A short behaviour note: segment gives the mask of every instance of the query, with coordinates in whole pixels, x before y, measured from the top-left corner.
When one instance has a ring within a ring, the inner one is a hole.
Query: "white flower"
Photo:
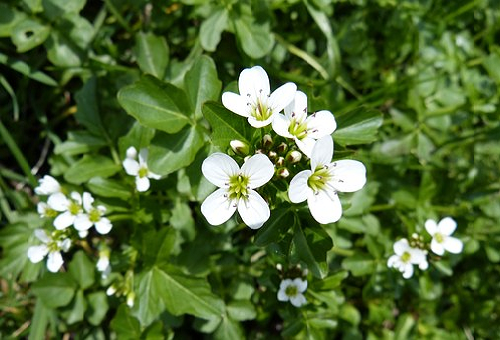
[[[39,202],[37,205],[37,211],[42,218],[51,218],[56,217],[58,213],[53,209],[45,202]]]
[[[94,225],[97,232],[101,234],[107,234],[112,229],[112,225],[109,219],[103,216],[106,210],[104,206],[100,205],[96,207],[93,206],[94,199],[89,192],[83,192],[83,207],[86,213],[81,213],[77,215],[74,221],[74,228],[80,232],[86,231]],[[85,233],[79,236],[85,235]]]
[[[306,303],[306,300],[303,294],[307,288],[307,281],[299,278],[292,279],[286,279],[282,280],[280,284],[280,288],[278,292],[277,297],[279,301],[290,301],[294,307],[300,307]]]
[[[457,254],[461,252],[463,248],[463,244],[462,241],[454,237],[450,236],[455,230],[457,226],[456,222],[450,217],[446,217],[437,223],[432,219],[428,219],[425,223],[425,227],[427,231],[432,237],[431,246],[431,250],[436,254],[440,256],[444,254],[445,250],[451,253]]]
[[[55,193],[50,196],[47,202],[50,208],[61,213],[55,218],[54,223],[54,227],[59,230],[65,229],[74,223],[75,219],[82,211],[82,198],[80,194],[76,192],[72,192],[69,199],[63,193]]]
[[[148,190],[150,186],[149,178],[155,179],[159,179],[162,177],[154,173],[149,170],[147,163],[148,154],[148,150],[144,148],[140,150],[139,155],[139,162],[135,159],[137,155],[137,150],[133,147],[129,147],[126,152],[127,156],[123,163],[122,163],[126,173],[132,176],[136,176],[135,181],[136,183],[136,187],[139,192],[144,192]]]
[[[257,128],[263,127],[269,125],[274,118],[276,113],[280,112],[287,105],[293,100],[297,88],[295,84],[290,82],[283,85],[270,94],[270,85],[268,75],[262,67],[258,66],[245,69],[240,73],[238,84],[240,94],[229,92],[222,93],[222,102],[225,107],[237,114],[247,118],[251,126]]]
[[[306,156],[311,157],[312,149],[317,139],[332,134],[336,128],[336,122],[332,113],[328,111],[324,110],[316,112],[308,116],[307,113],[307,97],[302,91],[297,91],[295,95],[295,99],[288,105],[284,109],[285,114],[277,114],[272,123],[273,130],[279,135],[288,138],[293,138],[299,148]]]
[[[52,272],[56,272],[60,269],[64,262],[60,251],[68,251],[71,245],[71,240],[66,238],[62,239],[54,239],[48,236],[46,232],[42,229],[36,229],[34,232],[35,236],[44,244],[29,247],[27,253],[29,260],[34,263],[37,263],[43,260],[46,255],[48,259],[47,262],[47,266],[48,270]]]
[[[37,195],[50,195],[61,191],[61,187],[59,183],[56,179],[49,175],[45,175],[42,179],[39,180],[39,186],[37,186],[34,190]]]
[[[102,278],[106,278],[109,274],[111,271],[110,261],[109,256],[109,251],[108,249],[104,249],[99,252],[99,259],[97,262],[96,267],[98,271],[102,273],[102,275],[101,273]]]
[[[331,136],[326,136],[316,141],[311,154],[311,170],[304,170],[300,172],[291,180],[288,194],[292,203],[300,203],[306,200],[311,213],[314,219],[318,222],[323,224],[332,223],[338,221],[342,214],[342,207],[337,192],[353,192],[361,189],[364,185],[366,181],[366,171],[365,167],[361,162],[353,160],[343,160],[331,162],[333,155],[333,142]]]
[[[395,242],[393,247],[395,254],[391,256],[388,260],[387,264],[389,268],[394,268],[400,271],[405,279],[410,278],[413,274],[414,270],[412,265],[418,265],[421,270],[426,270],[428,267],[428,263],[426,257],[426,252],[423,250],[418,248],[414,248],[410,246],[407,239],[402,239],[396,242]]]
[[[220,153],[214,153],[204,160],[202,167],[202,173],[210,182],[219,187],[215,192],[208,196],[202,204],[201,209],[202,213],[211,225],[219,225],[227,221],[234,213],[237,209],[245,224],[254,229],[260,228],[270,215],[270,211],[268,206],[264,199],[253,189],[260,187],[269,181],[274,176],[274,166],[265,154],[258,154],[254,155],[247,160],[240,169],[236,161],[226,154]]]

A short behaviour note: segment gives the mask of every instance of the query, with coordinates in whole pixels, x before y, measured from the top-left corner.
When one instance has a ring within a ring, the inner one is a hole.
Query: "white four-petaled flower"
[[[251,126],[257,128],[264,127],[271,123],[277,113],[279,112],[293,100],[297,88],[295,84],[290,82],[283,85],[270,94],[270,84],[268,76],[264,69],[258,65],[253,67],[245,69],[241,72],[238,80],[239,94],[228,92],[223,93],[222,98],[222,102],[225,107],[237,114],[247,118]]]
[[[39,184],[34,190],[37,195],[50,195],[61,191],[61,187],[59,183],[56,179],[49,175],[45,175],[42,179],[39,180]]]
[[[361,189],[364,185],[366,181],[366,171],[365,167],[361,162],[353,160],[342,160],[331,162],[333,155],[333,141],[330,135],[318,139],[313,148],[311,155],[311,170],[304,170],[300,172],[291,180],[288,193],[291,202],[296,203],[300,203],[307,200],[308,207],[314,219],[318,222],[323,224],[332,223],[338,221],[342,214],[342,208],[341,203],[338,197],[338,192],[353,192]]]
[[[293,306],[297,307],[301,307],[303,305],[307,302],[303,294],[307,288],[307,281],[299,278],[292,279],[285,279],[281,281],[279,290],[277,296],[278,300],[283,302],[287,301],[291,302]]]
[[[317,139],[332,134],[336,128],[336,122],[332,113],[328,111],[324,110],[316,112],[308,116],[307,111],[307,97],[302,91],[297,91],[294,100],[284,108],[284,114],[277,114],[272,123],[273,130],[279,135],[288,138],[293,138],[299,148],[306,156],[311,157],[313,147]]]
[[[427,231],[432,237],[431,246],[431,250],[436,254],[440,256],[444,254],[445,250],[451,253],[457,254],[461,252],[463,248],[463,244],[462,241],[454,237],[450,236],[455,230],[457,226],[456,222],[450,217],[446,217],[437,223],[433,219],[428,219],[425,223],[425,227]]]
[[[421,270],[426,270],[428,267],[428,263],[426,257],[426,253],[423,249],[415,248],[411,247],[407,239],[402,239],[394,243],[393,247],[395,254],[391,256],[388,260],[387,265],[400,271],[405,279],[410,278],[413,274],[414,270],[412,265],[418,265]]]
[[[269,181],[274,176],[274,166],[265,154],[256,154],[249,158],[240,168],[234,159],[227,155],[222,153],[214,153],[204,160],[202,167],[202,173],[211,183],[219,187],[215,192],[208,196],[202,204],[201,211],[209,223],[213,225],[219,225],[227,221],[234,213],[237,210],[246,225],[253,229],[260,228],[270,215],[270,211],[268,206],[264,199],[253,189],[260,187]]]
[[[150,179],[159,179],[162,177],[150,171],[147,164],[148,154],[148,150],[144,148],[140,150],[138,157],[139,161],[136,160],[137,152],[134,147],[129,147],[126,152],[126,158],[122,163],[125,170],[128,175],[135,176],[136,189],[140,192],[144,192],[148,190],[150,186]]]
[[[82,211],[82,199],[81,195],[77,192],[72,192],[70,195],[70,199],[61,193],[55,193],[50,196],[47,202],[48,206],[52,209],[61,213],[55,218],[54,223],[54,227],[59,230],[65,229],[73,224],[76,218]]]
[[[61,237],[57,238],[53,238],[46,233],[43,229],[36,229],[33,234],[43,243],[40,245],[32,246],[28,248],[27,255],[30,261],[34,263],[37,263],[41,261],[47,256],[47,267],[50,272],[58,272],[64,262],[60,251],[68,251],[71,245],[71,239]]]
[[[96,231],[101,234],[107,234],[112,229],[112,225],[109,219],[103,216],[106,211],[106,207],[99,205],[96,207],[93,206],[94,199],[89,192],[83,192],[83,207],[85,212],[78,214],[75,219],[74,224],[75,229],[79,231],[79,232],[86,231],[93,226],[95,226]]]

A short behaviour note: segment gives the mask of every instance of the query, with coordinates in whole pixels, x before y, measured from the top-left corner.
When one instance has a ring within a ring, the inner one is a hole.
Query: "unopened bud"
[[[289,177],[290,173],[288,169],[286,168],[281,168],[277,170],[277,175],[282,178],[286,178]]]
[[[282,269],[282,264],[281,263],[277,263],[276,265],[276,269],[279,271],[282,271],[283,267]]]
[[[137,151],[134,146],[130,147],[126,150],[126,157],[131,159],[135,159],[137,156]]]
[[[117,290],[115,286],[116,285],[111,285],[106,291],[106,295],[111,296],[115,294]]]
[[[292,150],[294,151],[291,151],[287,154],[286,159],[288,163],[293,164],[300,162],[300,161],[302,157],[302,153],[296,150]]]
[[[267,134],[263,136],[262,141],[262,146],[267,149],[268,149],[272,146],[273,142],[272,137],[268,134]]]
[[[238,140],[234,140],[230,141],[230,146],[235,153],[241,156],[245,156],[248,155],[249,151],[249,145],[246,143],[242,141]]]
[[[274,151],[269,151],[268,156],[271,160],[273,160],[277,157],[277,153]]]
[[[289,146],[285,143],[284,142],[280,143],[277,147],[276,150],[279,154],[283,154],[287,151],[288,147]]]
[[[126,301],[127,305],[131,308],[134,306],[135,294],[134,292],[130,292],[127,294],[127,298]]]
[[[284,164],[284,158],[280,156],[276,161],[275,164],[277,167],[282,167]]]

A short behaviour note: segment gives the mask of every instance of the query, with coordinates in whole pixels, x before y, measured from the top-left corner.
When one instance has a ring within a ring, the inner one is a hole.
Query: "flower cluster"
[[[243,222],[253,229],[259,228],[270,218],[270,210],[266,201],[255,189],[263,186],[277,174],[277,179],[287,179],[290,175],[290,169],[282,166],[288,160],[295,170],[302,170],[310,160],[310,170],[303,170],[295,174],[289,183],[288,196],[291,203],[301,203],[306,201],[312,216],[319,223],[326,224],[338,221],[342,214],[342,207],[338,196],[338,192],[353,192],[361,189],[366,181],[366,168],[360,161],[348,160],[332,161],[333,153],[333,141],[331,135],[337,127],[333,113],[323,110],[308,115],[306,94],[298,90],[294,83],[285,83],[271,94],[269,78],[262,67],[256,66],[241,72],[238,83],[239,93],[225,92],[222,96],[222,103],[226,108],[239,115],[247,118],[252,127],[266,129],[269,124],[279,138],[285,140],[274,150],[269,150],[268,146],[273,144],[273,139],[269,134],[265,134],[262,140],[262,148],[256,149],[254,155],[249,155],[250,148],[247,143],[235,140],[229,144],[238,156],[246,156],[241,169],[234,159],[224,153],[214,153],[203,162],[202,172],[208,180],[219,188],[202,203],[201,211],[211,225],[219,225],[225,222],[238,210]],[[286,157],[278,155],[286,151]]]
[[[37,206],[38,213],[43,218],[51,219],[55,229],[52,233],[48,234],[42,229],[35,230],[35,237],[43,243],[41,245],[33,246],[28,249],[28,257],[34,263],[40,262],[45,256],[48,256],[47,266],[50,271],[58,271],[63,264],[63,260],[60,251],[66,252],[71,247],[71,240],[69,237],[69,227],[73,226],[81,238],[86,237],[90,228],[95,227],[96,232],[103,235],[109,233],[112,228],[112,224],[108,218],[104,216],[106,212],[106,208],[101,205],[94,205],[94,199],[90,193],[84,191],[83,195],[73,190],[68,196],[64,193],[60,184],[56,179],[46,174],[40,181],[39,184],[34,190],[37,195],[44,196],[48,196],[47,201],[40,201]]]
[[[455,237],[450,236],[455,230],[457,226],[456,222],[450,217],[446,217],[437,223],[433,219],[428,219],[425,223],[425,228],[432,238],[430,244],[423,243],[423,238],[417,234],[412,235],[410,241],[404,238],[395,242],[393,249],[395,254],[389,258],[387,264],[389,268],[394,268],[400,271],[405,279],[412,277],[414,272],[413,265],[417,265],[421,270],[426,270],[428,267],[427,255],[429,246],[432,252],[439,256],[444,255],[445,250],[451,253],[456,254],[460,253],[463,248],[463,242]]]

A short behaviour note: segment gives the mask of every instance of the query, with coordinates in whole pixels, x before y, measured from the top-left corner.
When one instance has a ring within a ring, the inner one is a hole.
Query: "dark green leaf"
[[[246,338],[240,323],[226,317],[224,317],[216,330],[214,334],[214,339],[221,340],[231,339],[232,340],[237,340],[241,339],[242,340]]]
[[[45,307],[52,308],[60,307],[68,305],[74,296],[77,283],[72,278],[69,273],[46,273],[42,278],[35,283],[32,287],[34,293],[43,303]]]
[[[273,242],[279,241],[289,229],[293,226],[295,222],[295,218],[293,213],[287,208],[278,208],[280,209],[273,210],[269,219],[264,225],[260,228],[255,236],[255,244],[259,246],[265,246]]]
[[[104,156],[98,155],[86,155],[71,166],[64,175],[65,180],[74,184],[82,184],[94,177],[109,177],[120,171],[121,167],[120,165],[116,164],[110,159]]]
[[[107,296],[104,292],[101,291],[92,293],[87,296],[88,306],[86,315],[86,319],[93,325],[98,326],[104,319],[109,308],[107,300]]]
[[[7,37],[11,36],[13,28],[18,23],[26,18],[26,13],[16,10],[14,6],[8,5],[0,2],[0,37]]]
[[[110,326],[117,334],[119,339],[140,339],[141,329],[139,321],[130,314],[130,309],[127,305],[123,304],[118,307],[118,310],[114,317],[111,321]]]
[[[103,131],[103,127],[99,112],[97,100],[97,81],[95,77],[91,77],[85,84],[75,95],[75,99],[77,104],[77,110],[75,117],[79,123],[85,126],[90,131],[97,135],[102,135]]]
[[[144,265],[147,266],[157,265],[160,266],[168,263],[170,258],[170,254],[175,243],[176,233],[172,228],[164,228],[157,232],[153,230],[145,234],[143,240],[143,257]]]
[[[145,73],[149,73],[160,79],[163,79],[169,60],[169,48],[166,39],[160,36],[157,36],[150,32],[138,32],[136,35],[136,42],[134,50],[140,69]]]
[[[23,61],[14,59],[4,54],[0,53],[0,64],[4,64],[16,71],[27,76],[28,77],[46,85],[53,86],[57,86],[57,82],[52,78],[40,71],[31,69],[31,66]]]
[[[144,126],[164,131],[168,133],[175,133],[181,130],[187,124],[191,122],[189,116],[192,111],[184,91],[168,83],[163,82],[150,75],[144,75],[139,81],[120,90],[118,94],[118,101],[125,110],[129,114],[138,120]]]
[[[84,315],[86,308],[86,302],[84,296],[83,290],[78,290],[72,303],[69,307],[69,310],[66,316],[66,321],[70,324],[71,324],[82,321],[84,317]]]
[[[82,289],[90,288],[95,281],[95,266],[89,259],[85,253],[81,250],[76,252],[69,266],[69,272]]]
[[[199,35],[201,44],[204,49],[212,52],[216,50],[216,48],[220,41],[222,32],[225,30],[228,24],[228,13],[225,7],[217,7],[201,25],[200,28],[200,35]]]
[[[68,133],[68,140],[62,143],[56,145],[54,149],[55,154],[64,154],[70,156],[80,154],[89,153],[89,152],[100,148],[107,145],[106,141],[102,138],[90,133],[86,131],[75,131]]]
[[[333,134],[334,141],[343,146],[347,145],[364,144],[374,142],[377,138],[377,132],[383,121],[382,116],[378,111],[364,109],[363,108],[349,112],[338,117],[336,117],[337,123],[337,129]]]
[[[130,188],[123,184],[123,182],[121,181],[111,179],[107,179],[100,177],[92,177],[87,184],[88,187],[91,192],[99,196],[106,197],[115,197],[125,199],[130,198],[131,194]]]
[[[296,227],[293,242],[294,242],[295,250],[299,258],[306,263],[308,268],[314,276],[322,279],[328,274],[328,266],[326,260],[326,253],[333,247],[333,243],[331,239],[324,229],[316,225],[308,225],[303,231],[300,225]]]

